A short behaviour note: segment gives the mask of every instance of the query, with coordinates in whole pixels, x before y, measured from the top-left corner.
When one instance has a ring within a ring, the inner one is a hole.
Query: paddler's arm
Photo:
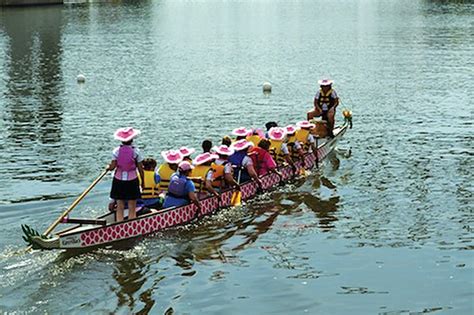
[[[240,190],[240,185],[236,182],[231,173],[225,173],[224,175],[224,179],[229,186],[232,187],[237,188],[235,189]]]
[[[219,193],[214,189],[212,185],[212,181],[210,180],[206,180],[205,182],[205,186],[206,190],[212,194],[217,197],[219,196]]]
[[[247,171],[251,178],[255,180],[256,181],[258,186],[261,187],[262,185],[262,184],[259,178],[257,173],[256,173],[255,169],[252,164],[248,164],[246,167]]]
[[[191,201],[192,202],[196,205],[199,211],[201,210],[201,205],[199,200],[198,199],[196,194],[194,193],[196,192],[189,192],[188,195],[188,197]]]

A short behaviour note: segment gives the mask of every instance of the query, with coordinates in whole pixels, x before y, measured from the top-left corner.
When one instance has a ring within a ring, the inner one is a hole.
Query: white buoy
[[[263,88],[263,92],[267,92],[267,93],[271,92],[272,88],[272,87],[271,83],[267,82],[264,82],[262,88]]]
[[[79,74],[77,77],[77,82],[80,83],[85,83],[86,78],[85,77],[83,74]]]

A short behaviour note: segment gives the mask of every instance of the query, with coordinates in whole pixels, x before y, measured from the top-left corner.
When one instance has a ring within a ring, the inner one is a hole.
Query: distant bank
[[[42,5],[59,4],[63,4],[63,0],[0,0],[0,6],[25,6]]]

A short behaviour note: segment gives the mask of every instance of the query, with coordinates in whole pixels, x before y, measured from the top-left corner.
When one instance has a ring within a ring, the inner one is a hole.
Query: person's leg
[[[125,202],[124,200],[117,200],[116,217],[116,222],[123,221],[124,216],[124,212]]]
[[[132,219],[136,218],[136,204],[137,200],[128,200],[128,208],[129,212],[128,219]]]
[[[331,136],[333,136],[333,132],[335,121],[335,109],[330,109],[332,110],[328,111],[328,134]]]

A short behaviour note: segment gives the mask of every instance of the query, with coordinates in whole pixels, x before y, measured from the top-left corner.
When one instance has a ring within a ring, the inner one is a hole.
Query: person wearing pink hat
[[[128,218],[132,219],[136,217],[136,205],[137,199],[140,199],[140,185],[137,173],[137,169],[141,178],[144,178],[143,165],[142,166],[143,157],[138,149],[132,145],[133,139],[139,135],[140,131],[130,127],[117,129],[113,137],[123,143],[114,149],[112,155],[111,163],[107,166],[107,170],[115,170],[110,195],[111,198],[115,200],[117,204],[116,213],[116,221],[123,221],[124,215],[125,202],[128,202],[129,213]]]
[[[235,141],[240,141],[238,140],[246,139],[247,136],[252,134],[252,130],[244,127],[240,127],[238,128],[237,128],[232,131],[232,135],[236,136]]]
[[[304,151],[301,145],[297,140],[296,137],[296,133],[298,130],[298,128],[292,125],[287,125],[285,129],[287,133],[286,143],[288,148],[288,150],[293,161],[297,160],[298,159],[304,164]]]
[[[165,151],[161,152],[161,155],[165,161],[163,164],[161,164],[157,171],[158,175],[155,180],[159,185],[159,189],[162,191],[167,191],[168,189],[170,179],[172,175],[176,172],[178,168],[178,164],[183,160],[183,155],[178,151],[174,150]]]
[[[183,158],[183,161],[187,161],[191,163],[192,163],[191,153],[192,155],[196,150],[193,148],[188,148],[184,146],[180,148],[179,151],[181,154]]]
[[[316,155],[317,148],[316,147],[316,141],[311,133],[311,129],[315,128],[315,125],[311,123],[308,121],[301,121],[296,124],[299,128],[296,132],[295,137],[296,135],[296,140],[302,147],[304,151],[308,152],[311,147],[311,151]]]
[[[333,80],[323,79],[318,81],[320,88],[316,94],[314,98],[314,110],[307,112],[307,119],[310,120],[315,117],[322,117],[323,120],[327,121],[328,133],[330,137],[333,137],[333,132],[335,121],[335,116],[336,108],[339,103],[339,99],[335,90],[332,88]]]
[[[212,165],[213,161],[219,157],[218,155],[207,152],[198,155],[193,161],[194,168],[191,174],[191,178],[195,183],[196,189],[200,192],[204,190],[218,197],[219,193],[214,189],[212,185],[213,177],[213,170]]]
[[[252,143],[244,139],[242,139],[232,144],[231,148],[235,149],[235,153],[229,157],[229,162],[231,162],[233,167],[235,168],[234,177],[237,181],[238,184],[243,183],[251,180],[251,179],[255,180],[259,187],[263,186],[262,185],[254,166],[252,159],[249,156],[248,152],[251,147],[253,147]]]
[[[270,147],[269,151],[275,161],[278,165],[282,165],[285,161],[286,162],[291,165],[294,165],[294,163],[290,156],[287,144],[285,143],[286,135],[286,131],[284,128],[276,127],[272,127],[268,132],[268,137],[270,140]]]
[[[232,165],[228,160],[229,156],[234,155],[234,150],[226,145],[221,145],[212,149],[219,156],[212,164],[213,173],[213,177],[212,186],[218,189],[222,189],[226,186],[235,188],[240,189],[238,184],[233,177]]]
[[[200,203],[195,192],[195,186],[192,180],[188,178],[192,171],[194,167],[187,161],[183,161],[179,163],[177,172],[172,175],[170,181],[167,194],[164,201],[163,208],[180,207],[192,202],[198,207],[198,214],[201,209]]]

